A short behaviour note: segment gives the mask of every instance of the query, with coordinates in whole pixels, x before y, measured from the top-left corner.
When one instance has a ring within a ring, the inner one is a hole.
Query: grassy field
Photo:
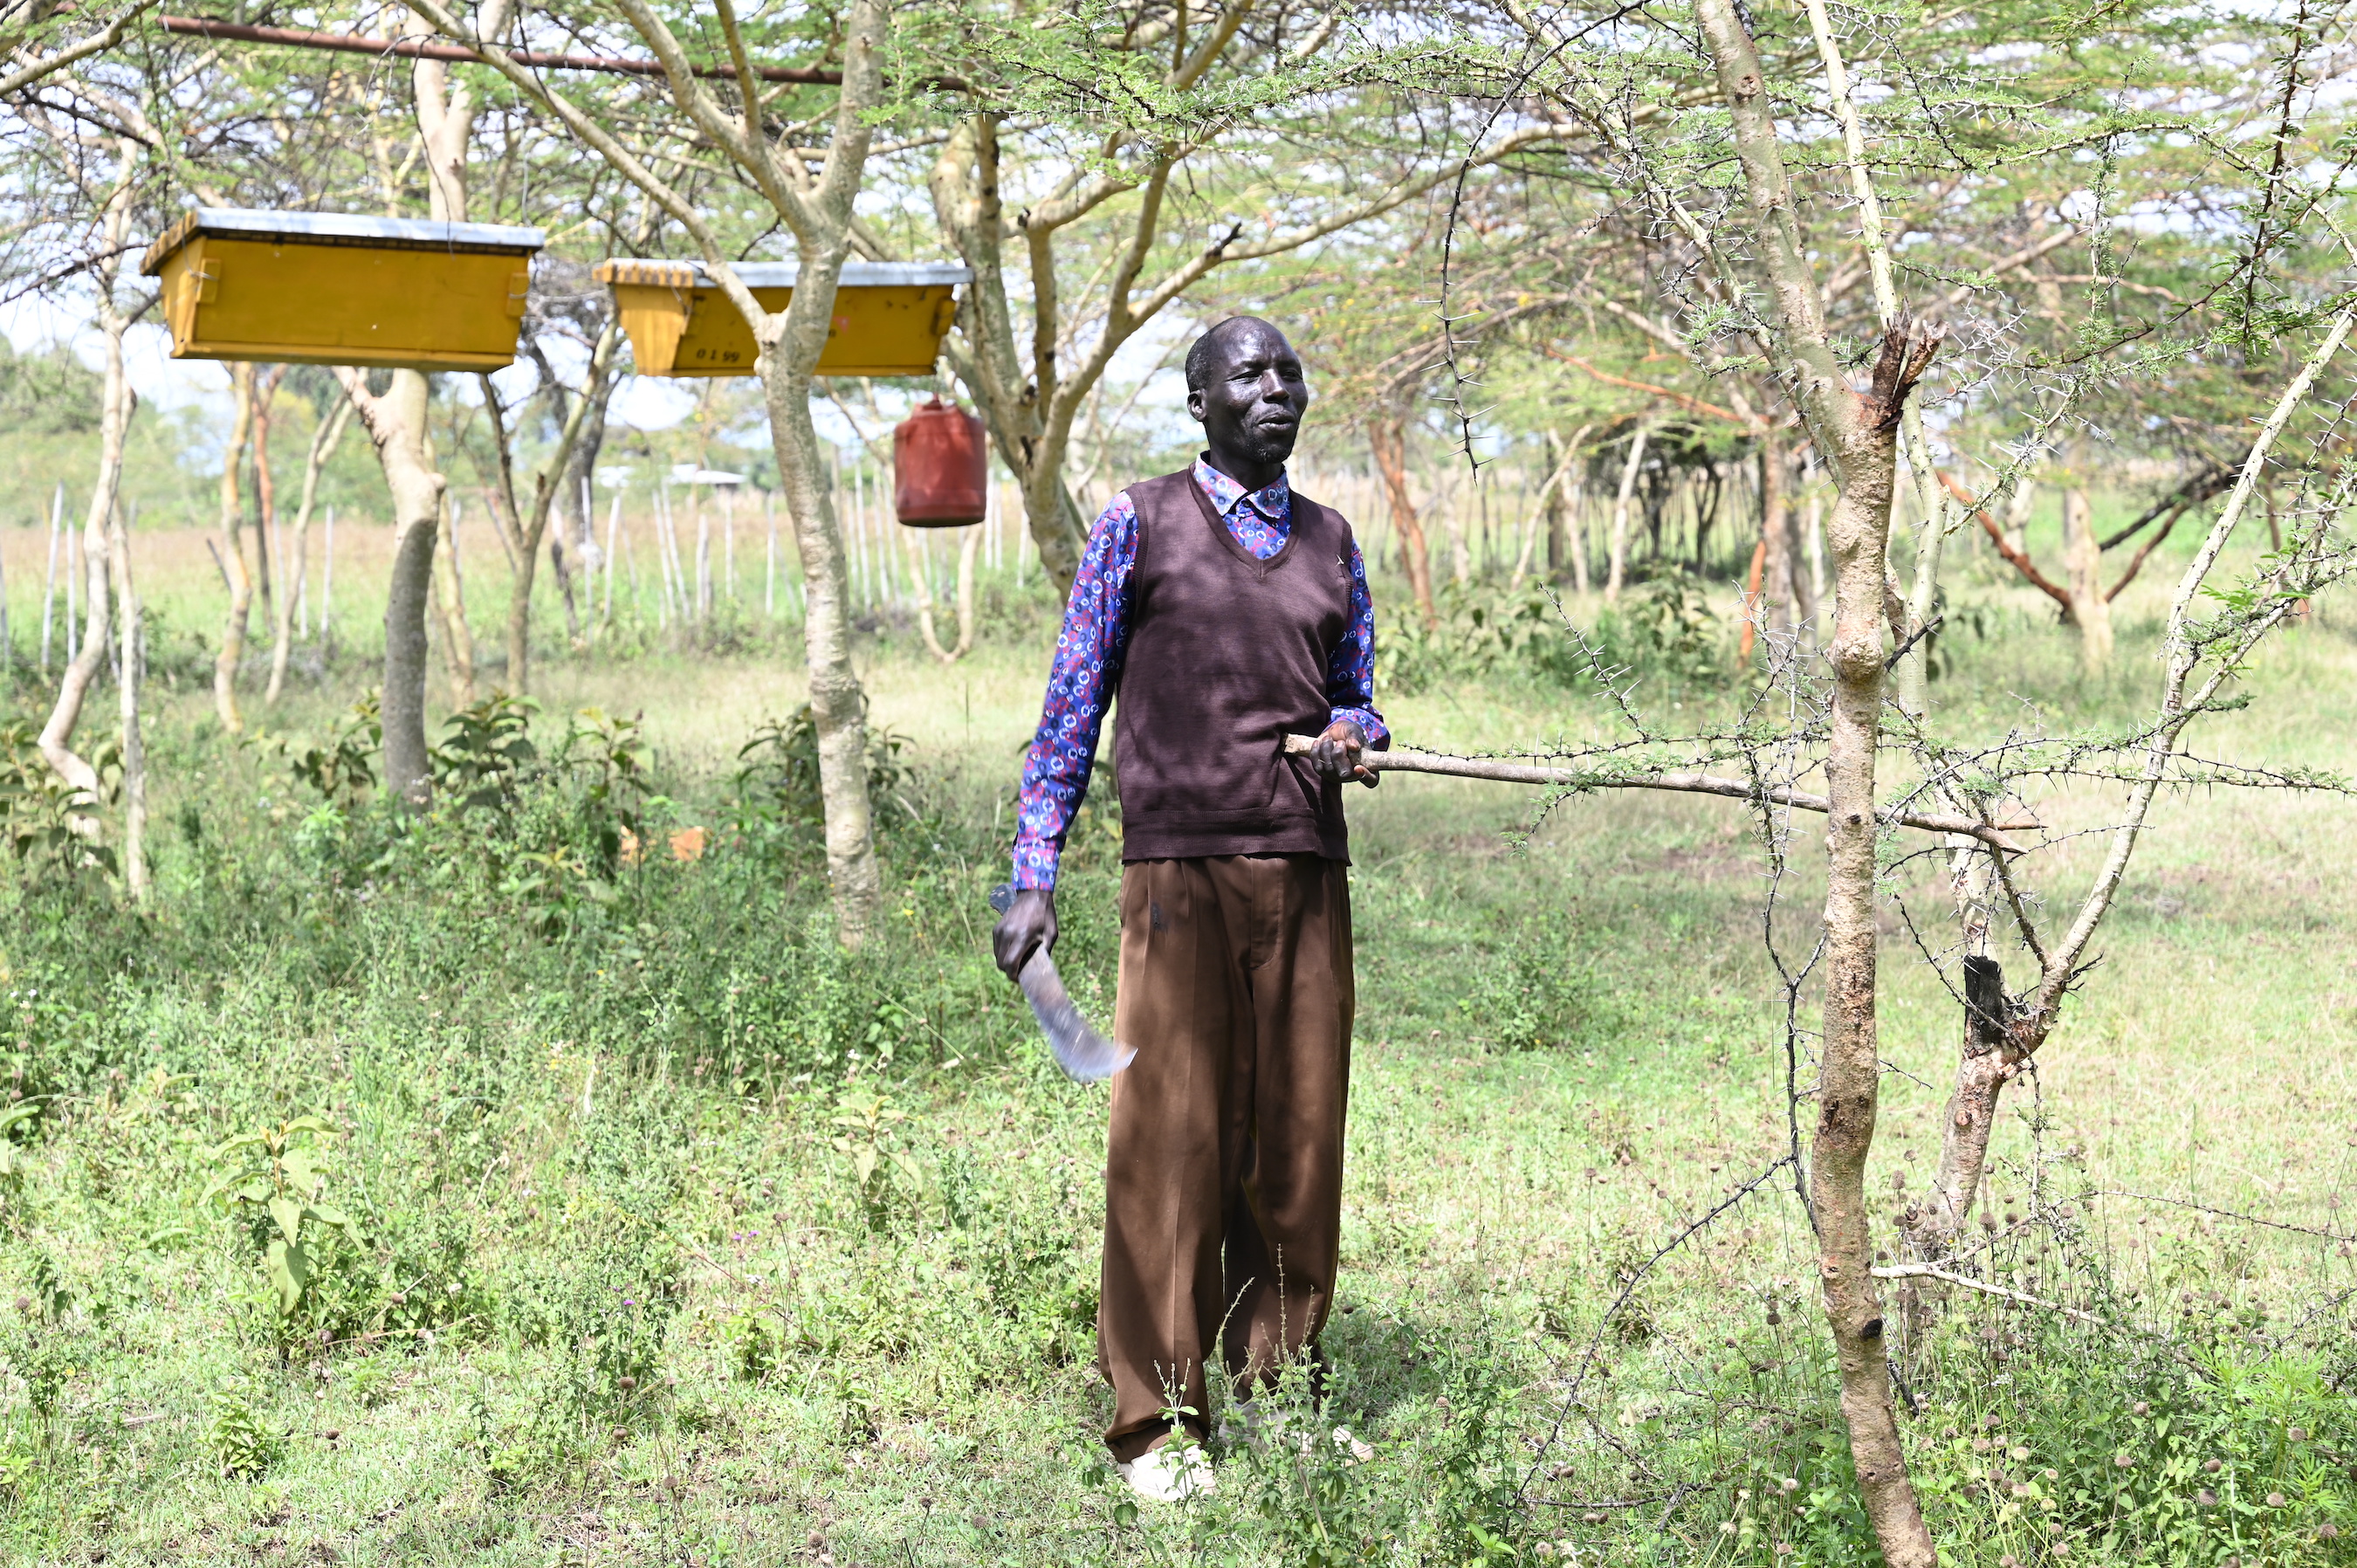
[[[1104,1092],[1062,1082],[984,950],[1016,771],[1052,628],[1038,604],[1001,603],[974,657],[945,671],[888,627],[866,648],[875,722],[906,739],[884,796],[889,929],[856,957],[834,949],[792,745],[738,749],[800,701],[791,639],[751,619],[702,652],[644,638],[543,666],[537,770],[492,802],[407,822],[290,776],[371,677],[361,658],[328,664],[263,726],[292,746],[223,738],[199,690],[207,604],[164,597],[156,728],[157,904],[132,915],[96,876],[27,873],[5,895],[12,1106],[0,1189],[0,1541],[14,1562],[623,1563],[1869,1563],[1814,1312],[1810,1230],[1791,1183],[1781,1007],[1762,936],[1763,856],[1739,808],[1628,793],[1566,800],[1523,842],[1530,791],[1398,777],[1352,802],[1361,1002],[1333,1387],[1309,1446],[1225,1455],[1215,1499],[1140,1515],[1100,1462],[1106,1398],[1091,1368]],[[1934,1303],[1905,1347],[1910,1455],[1954,1563],[2357,1563],[2357,1418],[2349,1408],[2357,997],[2344,798],[2223,792],[2167,802],[2089,978],[1999,1133],[1989,1274],[2083,1316],[1963,1294]],[[1968,560],[1955,592],[1978,630],[1949,639],[1943,724],[1976,733],[2035,711],[2064,730],[2127,723],[2152,688],[2158,587],[2125,598],[2115,669],[2089,679],[2039,603]],[[2341,769],[2357,761],[2357,617],[2327,605],[2259,660],[2250,705],[2201,734],[2202,753]],[[1885,1122],[1874,1187],[1923,1185],[1962,1020],[1894,906],[1885,924]],[[1508,665],[1428,672],[1383,702],[1404,741],[1469,749],[1597,732],[1593,701]],[[1089,1011],[1110,1015],[1117,840],[1092,808],[1068,865],[1060,957]],[[1804,954],[1818,886],[1805,834],[1781,894],[1777,941]],[[2039,874],[2058,907],[2084,882],[2099,847],[2069,841]],[[623,826],[643,843],[705,827],[701,858],[613,854]],[[1938,889],[1910,863],[1892,881],[1920,927],[1940,926]],[[2036,802],[2051,824],[2100,824],[2107,801],[2086,789]],[[639,739],[565,733],[581,706],[644,716]],[[1720,712],[1724,692],[1653,681],[1658,702]],[[23,643],[19,534],[5,560]]]

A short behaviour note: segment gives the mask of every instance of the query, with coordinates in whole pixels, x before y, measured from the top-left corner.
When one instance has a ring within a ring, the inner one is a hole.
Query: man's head
[[[1282,332],[1268,322],[1252,317],[1234,317],[1216,324],[1191,345],[1185,362],[1189,413],[1202,424],[1215,466],[1242,482],[1257,486],[1272,482],[1292,452],[1309,397],[1299,360]]]

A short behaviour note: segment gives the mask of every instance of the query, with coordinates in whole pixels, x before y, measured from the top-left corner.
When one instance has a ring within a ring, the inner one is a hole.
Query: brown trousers
[[[1186,1423],[1202,1437],[1207,1407],[1205,1363],[1218,1337],[1231,1376],[1257,1381],[1318,1336],[1331,1304],[1339,1257],[1342,1149],[1354,989],[1346,864],[1302,854],[1143,861],[1124,868],[1116,1036],[1138,1053],[1112,1086],[1098,1366],[1116,1395],[1107,1443],[1119,1460],[1135,1458],[1169,1430],[1165,1409],[1191,1409]]]

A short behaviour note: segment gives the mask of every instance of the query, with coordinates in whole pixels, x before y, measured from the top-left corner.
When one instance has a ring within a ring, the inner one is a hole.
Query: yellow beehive
[[[593,275],[612,286],[623,327],[631,342],[638,374],[668,377],[748,376],[755,373],[756,347],[750,328],[726,295],[696,263],[616,259],[600,263]],[[920,376],[933,373],[942,338],[955,317],[955,286],[972,281],[969,268],[936,263],[854,263],[843,267],[829,338],[815,369],[819,374],[848,376]],[[735,270],[765,309],[782,312],[791,295],[798,273],[797,263],[740,263]]]
[[[531,257],[544,245],[544,231],[532,228],[260,210],[205,209],[188,212],[147,250],[141,271],[160,279],[175,358],[487,371],[512,363],[528,291]]]

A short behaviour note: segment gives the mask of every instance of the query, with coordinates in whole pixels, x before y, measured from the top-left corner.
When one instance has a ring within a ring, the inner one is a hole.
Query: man
[[[1361,555],[1342,516],[1290,490],[1285,473],[1309,397],[1297,355],[1267,321],[1234,317],[1200,337],[1186,357],[1188,403],[1208,448],[1188,470],[1131,486],[1095,522],[1073,588],[1021,787],[1012,904],[995,933],[996,961],[1011,977],[1058,933],[1052,895],[1061,843],[1085,794],[1105,710],[1117,693],[1116,780],[1125,829],[1116,1036],[1138,1054],[1112,1087],[1098,1363],[1116,1399],[1106,1443],[1133,1488],[1162,1501],[1208,1490],[1205,1363],[1219,1337],[1226,1368],[1243,1390],[1262,1386],[1284,1359],[1314,1344],[1330,1307],[1338,1262],[1342,1144],[1353,985],[1342,782],[1376,783],[1360,757],[1390,739],[1372,703],[1372,613]],[[1308,754],[1284,753],[1292,734],[1318,736]]]

